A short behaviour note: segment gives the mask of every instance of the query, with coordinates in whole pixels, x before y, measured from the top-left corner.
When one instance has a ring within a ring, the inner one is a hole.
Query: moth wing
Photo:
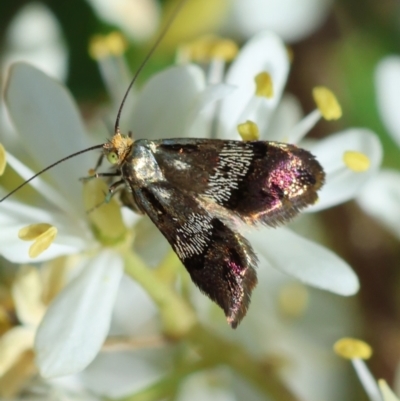
[[[325,174],[321,166],[311,153],[294,145],[275,142],[257,141],[227,141],[204,139],[173,139],[154,141],[154,155],[167,181],[177,188],[210,198],[214,202],[239,216],[248,224],[262,223],[273,226],[286,222],[295,216],[302,209],[316,202],[318,198],[317,191],[323,186]]]
[[[249,243],[238,233],[233,230],[219,218],[214,216],[197,202],[195,198],[175,188],[167,182],[159,182],[146,187],[132,187],[135,199],[168,241],[188,271],[193,281],[199,288],[203,292],[223,309],[230,325],[235,328],[246,314],[250,301],[251,293],[257,282],[255,269],[257,260]]]

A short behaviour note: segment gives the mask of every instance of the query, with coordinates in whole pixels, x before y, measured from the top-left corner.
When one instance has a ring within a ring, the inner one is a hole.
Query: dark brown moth
[[[253,225],[264,224],[274,227],[291,219],[302,209],[317,200],[317,192],[324,183],[324,173],[322,167],[308,151],[289,144],[261,141],[234,141],[203,139],[132,140],[129,136],[124,136],[117,132],[111,140],[103,146],[104,155],[116,168],[115,175],[122,178],[110,187],[109,198],[119,186],[123,186],[131,195],[131,200],[123,199],[126,205],[149,216],[168,241],[188,271],[194,283],[223,309],[230,325],[235,328],[245,315],[250,302],[251,293],[257,282],[256,271],[257,259],[249,243],[237,230],[241,224]]]
[[[253,226],[260,224],[275,227],[288,221],[303,209],[317,200],[317,192],[324,184],[324,172],[321,166],[310,152],[290,144],[262,141],[235,141],[211,139],[199,139],[133,140],[130,135],[120,134],[119,120],[127,96],[137,76],[161,40],[185,0],[182,0],[134,77],[124,96],[116,119],[114,135],[109,142],[77,152],[45,168],[6,196],[0,202],[43,172],[70,158],[95,149],[102,149],[103,154],[113,166],[113,172],[97,173],[87,178],[110,177],[117,180],[110,185],[105,203],[120,189],[124,190],[121,202],[135,211],[148,215],[168,241],[199,289],[208,296],[222,308],[230,325],[235,329],[245,315],[249,306],[252,291],[257,283],[256,270],[257,258],[248,242],[239,232],[241,225]],[[100,167],[102,156],[95,170]]]

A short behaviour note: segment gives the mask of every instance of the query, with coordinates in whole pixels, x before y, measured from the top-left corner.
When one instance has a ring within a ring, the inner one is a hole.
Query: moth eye
[[[107,155],[107,159],[110,164],[117,164],[118,162],[118,156],[116,152],[111,152]]]

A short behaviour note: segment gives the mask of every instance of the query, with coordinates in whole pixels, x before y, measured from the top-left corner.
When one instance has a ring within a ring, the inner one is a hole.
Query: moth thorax
[[[133,173],[137,180],[146,183],[164,181],[165,178],[155,158],[152,150],[147,146],[140,141],[136,141],[133,146],[131,164]]]

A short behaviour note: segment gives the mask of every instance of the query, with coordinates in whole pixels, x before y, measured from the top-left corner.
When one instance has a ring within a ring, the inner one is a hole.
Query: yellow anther
[[[5,149],[1,143],[0,146],[0,177],[3,174],[6,166],[6,154]]]
[[[398,397],[395,394],[390,388],[387,383],[384,379],[379,379],[378,382],[379,388],[381,392],[383,400],[386,401],[400,401]]]
[[[334,350],[336,354],[346,359],[369,359],[372,354],[372,348],[365,342],[357,339],[351,338],[343,338],[339,340],[334,344]]]
[[[106,42],[110,53],[115,56],[119,56],[123,54],[127,49],[128,47],[128,43],[126,39],[120,32],[116,31],[114,31],[105,37]]]
[[[354,151],[346,151],[343,155],[343,160],[346,166],[351,170],[358,173],[367,171],[370,167],[371,162],[367,155],[364,154],[360,152]]]
[[[307,308],[309,299],[309,294],[306,287],[299,283],[293,283],[284,286],[279,293],[279,297],[278,299],[281,312],[286,316],[292,318],[296,318],[302,316]]]
[[[342,110],[340,105],[332,91],[325,87],[321,86],[313,88],[313,97],[320,112],[324,119],[329,120],[335,120],[339,119],[342,115]]]
[[[208,62],[213,59],[221,59],[225,61],[230,61],[234,59],[238,52],[238,47],[234,41],[220,38],[211,35],[207,35],[187,44],[183,45],[181,51],[182,49],[187,59],[197,62]]]
[[[108,57],[111,55],[115,56],[119,56],[125,52],[128,46],[128,44],[125,38],[121,33],[117,32],[113,32],[105,36],[101,35],[96,35],[91,38],[89,45],[89,54],[93,59],[98,60]]]
[[[262,73],[257,74],[255,78],[256,88],[256,96],[264,97],[268,98],[272,98],[274,94],[273,88],[273,84],[272,79],[269,73],[265,72],[260,72]]]
[[[95,60],[99,60],[101,59],[109,56],[109,49],[108,49],[103,35],[96,35],[91,38],[89,45],[89,55]]]
[[[253,122],[248,120],[246,123],[239,124],[237,127],[239,134],[243,140],[243,141],[247,141],[258,140],[259,138],[259,130],[257,124]]]
[[[41,223],[37,224],[33,224],[20,229],[18,235],[21,240],[28,241],[34,241],[29,250],[29,255],[32,259],[38,256],[48,248],[54,240],[57,234],[57,228],[49,224],[45,223]]]

